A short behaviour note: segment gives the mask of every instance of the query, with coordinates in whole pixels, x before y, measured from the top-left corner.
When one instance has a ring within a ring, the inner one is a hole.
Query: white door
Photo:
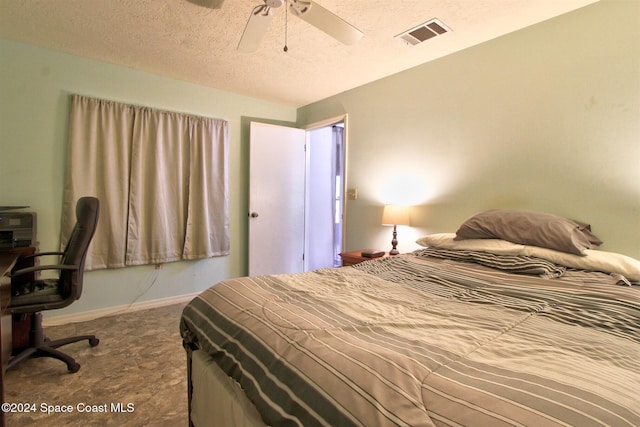
[[[304,257],[305,162],[305,131],[301,129],[251,122],[250,127],[249,230],[249,275],[256,275],[303,272],[304,267]]]

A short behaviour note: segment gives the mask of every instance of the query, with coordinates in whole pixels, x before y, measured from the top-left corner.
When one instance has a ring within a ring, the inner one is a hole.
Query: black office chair
[[[79,199],[76,205],[76,216],[77,220],[64,252],[42,252],[24,257],[41,257],[47,255],[57,255],[61,257],[58,265],[36,265],[11,272],[12,280],[26,275],[45,270],[59,270],[58,279],[35,280],[22,283],[14,289],[9,309],[12,314],[29,315],[31,322],[28,347],[10,359],[8,363],[8,369],[31,357],[54,357],[66,363],[69,372],[74,373],[80,369],[80,365],[70,356],[56,349],[61,346],[86,339],[92,347],[98,345],[99,341],[94,335],[76,336],[52,341],[45,337],[42,325],[42,311],[63,308],[77,300],[81,296],[85,260],[89,245],[96,229],[99,213],[99,199],[92,197],[84,197]]]

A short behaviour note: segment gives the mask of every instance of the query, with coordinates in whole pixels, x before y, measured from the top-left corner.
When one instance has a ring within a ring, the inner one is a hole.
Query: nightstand
[[[349,266],[357,264],[361,262],[390,256],[387,251],[382,257],[373,258],[361,256],[363,249],[353,251],[345,252],[339,254],[342,260],[342,266]]]

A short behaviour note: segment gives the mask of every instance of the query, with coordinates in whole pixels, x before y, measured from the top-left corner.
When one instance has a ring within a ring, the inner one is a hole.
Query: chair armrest
[[[78,270],[79,267],[75,265],[64,265],[58,264],[56,265],[40,265],[21,269],[11,272],[9,275],[11,278],[31,273],[38,271],[51,270]]]
[[[52,251],[48,252],[39,252],[32,254],[28,255],[20,256],[20,259],[24,260],[25,259],[30,259],[42,256],[55,255],[56,255],[60,256],[64,254],[64,252],[57,252]]]

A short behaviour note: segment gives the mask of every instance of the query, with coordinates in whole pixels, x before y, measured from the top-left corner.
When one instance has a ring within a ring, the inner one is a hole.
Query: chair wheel
[[[77,363],[71,363],[73,364],[68,364],[68,370],[70,373],[74,373],[78,372],[81,366]]]
[[[89,343],[91,347],[94,347],[98,345],[100,341],[98,338],[93,338],[89,340]]]

